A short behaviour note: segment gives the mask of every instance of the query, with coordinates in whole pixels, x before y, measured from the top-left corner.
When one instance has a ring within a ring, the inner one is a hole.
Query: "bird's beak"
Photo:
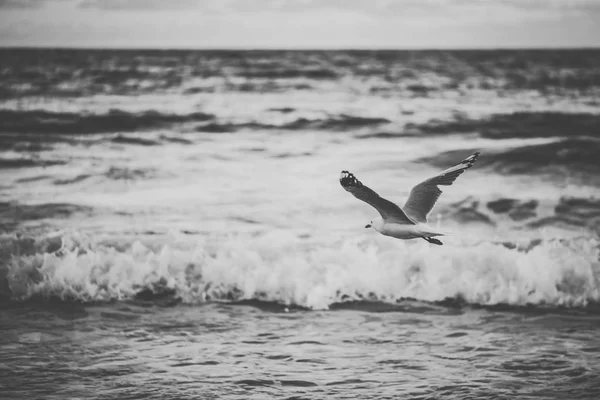
[[[371,224],[368,224],[364,227],[367,228],[371,228]]]

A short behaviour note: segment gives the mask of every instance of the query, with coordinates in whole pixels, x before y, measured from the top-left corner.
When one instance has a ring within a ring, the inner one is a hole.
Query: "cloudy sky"
[[[600,47],[600,0],[0,0],[0,46],[120,47],[169,48],[491,48],[514,47]]]

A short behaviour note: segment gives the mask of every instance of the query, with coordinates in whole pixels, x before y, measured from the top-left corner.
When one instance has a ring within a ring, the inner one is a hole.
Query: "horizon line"
[[[554,47],[548,46],[521,46],[475,47],[381,47],[364,47],[360,48],[344,47],[329,47],[325,48],[301,47],[193,47],[175,46],[171,47],[127,46],[74,46],[64,45],[58,46],[36,45],[0,45],[0,50],[74,50],[79,51],[83,50],[92,51],[112,50],[121,51],[215,51],[298,51],[298,52],[305,51],[491,51],[514,50],[537,51],[560,50],[600,50],[600,46],[558,46]]]

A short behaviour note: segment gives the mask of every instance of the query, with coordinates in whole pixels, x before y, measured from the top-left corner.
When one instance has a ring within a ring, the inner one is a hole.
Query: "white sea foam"
[[[136,242],[122,251],[111,246],[96,244],[77,237],[65,238],[63,248],[55,254],[45,253],[13,257],[8,266],[8,283],[14,299],[26,299],[32,296],[53,296],[84,301],[122,300],[131,298],[144,289],[159,291],[169,290],[185,302],[195,303],[213,300],[233,300],[256,299],[323,310],[333,303],[350,300],[371,299],[388,302],[408,297],[426,301],[436,301],[459,297],[470,303],[486,305],[501,304],[519,305],[582,306],[600,300],[600,242],[589,238],[566,241],[545,241],[526,252],[487,242],[474,245],[451,243],[435,248],[422,241],[403,242],[370,237],[327,244],[311,242],[285,232],[272,232],[258,237],[238,236],[200,240],[192,245],[174,238],[157,247]]]

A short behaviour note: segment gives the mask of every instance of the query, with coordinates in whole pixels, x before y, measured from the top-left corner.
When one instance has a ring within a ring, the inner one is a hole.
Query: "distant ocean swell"
[[[502,113],[495,113],[483,118],[468,118],[459,114],[449,121],[436,119],[423,123],[414,123],[408,118],[397,116],[394,121],[389,118],[343,114],[335,115],[323,113],[322,117],[308,118],[301,115],[304,110],[287,107],[278,109],[272,108],[264,111],[287,115],[285,122],[278,124],[257,120],[233,122],[213,114],[201,112],[182,114],[165,113],[154,110],[135,112],[118,109],[111,109],[104,113],[84,111],[74,112],[59,112],[42,109],[0,109],[0,133],[11,134],[29,134],[38,136],[42,134],[69,135],[145,131],[192,123],[196,131],[217,133],[247,130],[329,130],[384,129],[390,133],[387,137],[444,135],[476,133],[485,138],[497,139],[520,138],[597,138],[600,127],[600,115],[593,113],[584,113],[545,111]]]
[[[292,51],[145,51],[101,50],[95,51],[6,49],[0,51],[4,67],[0,89],[0,97],[39,96],[73,97],[94,94],[129,95],[179,90],[184,93],[213,92],[222,90],[268,92],[293,89],[305,89],[323,82],[338,82],[350,77],[375,81],[365,87],[367,93],[387,94],[405,92],[419,97],[446,90],[538,90],[550,93],[572,91],[595,93],[600,87],[600,75],[597,69],[589,67],[598,64],[600,53],[596,50],[571,50],[559,55],[552,51]]]
[[[1,295],[17,301],[43,297],[82,302],[99,302],[168,296],[174,300],[192,304],[214,301],[240,301],[253,300],[312,309],[324,309],[340,303],[363,301],[393,303],[408,298],[429,302],[457,301],[486,306],[494,305],[584,308],[597,305],[600,300],[600,241],[592,238],[541,240],[524,247],[488,242],[463,243],[460,247],[449,245],[432,250],[427,244],[394,242],[394,246],[383,247],[367,240],[345,240],[329,246],[308,243],[286,233],[272,232],[255,238],[235,236],[219,240],[204,239],[194,244],[183,245],[177,241],[154,248],[147,247],[138,242],[125,246],[103,245],[78,236],[49,237],[43,240],[3,238],[0,256],[5,260],[0,283]]]
[[[108,141],[124,145],[139,146],[157,146],[170,143],[189,145],[200,139],[193,135],[230,133],[250,131],[279,133],[316,131],[349,134],[358,139],[380,139],[476,134],[480,137],[499,140],[515,138],[526,139],[547,139],[545,142],[488,150],[478,165],[503,174],[540,174],[559,178],[563,176],[588,184],[598,184],[600,141],[596,135],[600,130],[600,116],[592,113],[524,112],[497,114],[475,120],[459,116],[453,121],[434,120],[420,124],[384,118],[342,114],[311,118],[295,115],[298,111],[292,108],[282,108],[271,111],[286,114],[286,121],[279,124],[262,121],[232,122],[208,113],[172,114],[150,111],[135,113],[115,109],[103,114],[56,112],[41,110],[0,110],[0,146],[13,152],[0,158],[0,169],[46,166],[66,164],[67,160],[45,157],[44,152],[51,150],[56,143],[84,143],[90,146]],[[434,155],[421,161],[444,167],[472,149],[463,149]],[[160,130],[183,124],[186,135],[166,135]],[[110,134],[106,136],[83,139],[84,134]]]

